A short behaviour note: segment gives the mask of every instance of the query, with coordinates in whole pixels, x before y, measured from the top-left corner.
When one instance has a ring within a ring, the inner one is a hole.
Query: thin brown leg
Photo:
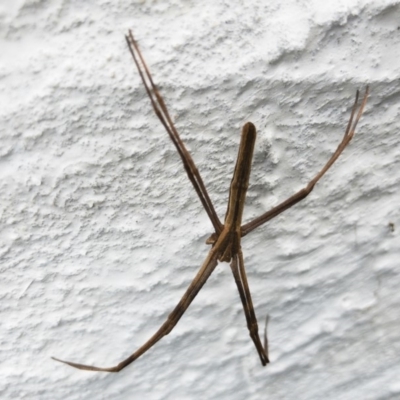
[[[269,320],[269,315],[267,315],[265,320],[264,333],[264,348],[268,358],[269,360],[269,346],[267,334],[267,327]]]
[[[217,265],[217,255],[214,247],[210,251],[205,261],[196,276],[175,308],[171,313],[163,324],[151,338],[134,353],[114,367],[105,368],[71,362],[52,357],[54,360],[59,361],[73,367],[78,369],[92,371],[115,372],[119,372],[138,358],[153,346],[161,339],[165,336],[168,335],[178,322],[191,303],[203,286]]]
[[[307,186],[296,193],[286,200],[247,224],[242,225],[241,230],[241,236],[244,236],[266,222],[270,220],[297,203],[306,197],[313,189],[315,185],[328,170],[340,155],[348,144],[354,135],[356,127],[360,119],[367,101],[369,88],[367,86],[364,97],[353,124],[353,120],[358,106],[359,91],[357,91],[356,98],[353,106],[351,115],[343,138],[341,142],[334,153],[326,164],[316,176],[309,182]]]
[[[263,366],[269,363],[267,348],[262,345],[258,332],[258,325],[251,297],[244,265],[243,255],[240,249],[238,254],[234,256],[230,265],[239,293],[242,303],[251,339],[253,340]],[[266,336],[265,332],[265,343],[267,343]]]
[[[221,233],[223,226],[219,219],[209,196],[199,172],[190,154],[187,150],[178,133],[172,121],[162,96],[154,83],[149,70],[131,31],[129,31],[129,36],[125,36],[128,46],[145,88],[154,110],[157,116],[166,130],[175,146],[180,156],[188,176],[201,201],[203,206],[211,221],[217,234]]]

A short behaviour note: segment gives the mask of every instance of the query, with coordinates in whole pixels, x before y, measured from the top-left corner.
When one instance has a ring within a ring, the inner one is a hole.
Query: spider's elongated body
[[[364,97],[356,115],[359,94],[358,90],[344,137],[336,150],[321,171],[310,181],[306,187],[296,193],[286,200],[247,224],[242,225],[242,216],[249,179],[256,135],[256,128],[250,121],[243,126],[238,156],[230,188],[229,198],[227,210],[223,225],[219,220],[201,177],[195,165],[191,156],[185,147],[170,117],[164,101],[155,85],[137,44],[131,32],[126,37],[129,48],[155,112],[172,140],[182,160],[185,169],[214,228],[214,232],[207,241],[212,247],[197,274],[189,286],[182,298],[163,324],[152,337],[137,350],[127,358],[114,367],[104,368],[55,359],[78,369],[95,371],[118,372],[133,362],[173,329],[216,267],[219,261],[224,262],[229,262],[242,303],[250,335],[259,355],[261,363],[265,366],[269,361],[266,340],[263,346],[259,337],[257,323],[246,274],[241,246],[241,238],[303,199],[311,192],[315,185],[337,159],[352,138],[366,103],[368,94],[367,86]]]

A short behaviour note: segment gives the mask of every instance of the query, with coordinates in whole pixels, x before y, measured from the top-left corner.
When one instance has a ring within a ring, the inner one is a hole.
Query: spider
[[[201,289],[219,262],[230,262],[230,267],[241,299],[249,333],[263,366],[269,363],[266,334],[262,345],[258,331],[258,326],[245,269],[243,253],[241,247],[241,238],[302,200],[310,194],[316,184],[332,165],[351,141],[366,104],[369,90],[367,86],[360,106],[358,108],[359,91],[357,91],[355,100],[344,136],[336,150],[325,165],[305,187],[284,201],[253,220],[242,225],[242,217],[248,185],[256,136],[256,128],[251,122],[247,122],[242,129],[238,155],[230,187],[228,205],[223,224],[217,215],[196,165],[181,139],[170,116],[162,96],[153,81],[152,77],[131,31],[125,37],[131,54],[155,113],[163,125],[180,156],[187,174],[215,230],[205,242],[212,246],[205,260],[181,299],[165,321],[152,337],[128,357],[115,366],[106,368],[87,365],[53,358],[53,359],[82,370],[113,372],[119,372],[141,356],[160,340],[171,332]]]

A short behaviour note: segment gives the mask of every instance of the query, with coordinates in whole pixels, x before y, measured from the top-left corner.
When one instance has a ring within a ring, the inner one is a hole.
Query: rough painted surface
[[[0,227],[0,355],[0,398],[5,399],[302,399],[400,399],[400,211],[400,5],[398,1],[287,1],[269,3],[258,0],[221,2],[207,1],[106,1],[92,2],[19,0],[0,4]],[[50,356],[108,366],[119,362],[147,339],[164,320],[194,276],[209,248],[203,243],[212,230],[173,147],[153,113],[125,45],[123,34],[132,27],[178,127],[200,170],[219,215],[223,217],[242,124],[251,119],[259,131],[245,218],[255,217],[302,187],[321,167],[342,137],[356,89],[371,84],[370,100],[354,141],[309,198],[243,240],[247,270],[261,328],[268,312],[271,365],[262,368],[245,326],[239,298],[227,264],[221,264],[173,332],[133,365],[117,375],[78,371],[50,360]]]

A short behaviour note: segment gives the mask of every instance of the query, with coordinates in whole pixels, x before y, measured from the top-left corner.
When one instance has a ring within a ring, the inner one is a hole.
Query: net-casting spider
[[[254,147],[256,136],[256,127],[249,121],[242,127],[241,140],[237,160],[230,188],[228,205],[225,217],[224,224],[220,221],[208,194],[200,174],[176,129],[161,95],[153,81],[149,70],[130,30],[126,40],[131,54],[154,110],[157,116],[168,133],[180,156],[187,174],[214,228],[213,232],[206,242],[212,246],[202,266],[177,305],[156,333],[134,353],[114,367],[104,368],[55,359],[78,369],[94,371],[119,372],[134,361],[148,350],[173,329],[214,270],[219,262],[229,262],[239,292],[251,338],[255,346],[263,366],[269,363],[267,345],[261,343],[258,332],[258,327],[245,270],[244,261],[241,246],[241,239],[252,231],[302,200],[312,191],[315,185],[337,159],[354,135],[356,126],[360,119],[368,97],[368,86],[357,113],[359,94],[358,90],[348,124],[343,138],[336,150],[321,171],[302,189],[283,202],[251,221],[242,225],[242,217],[251,168]]]

